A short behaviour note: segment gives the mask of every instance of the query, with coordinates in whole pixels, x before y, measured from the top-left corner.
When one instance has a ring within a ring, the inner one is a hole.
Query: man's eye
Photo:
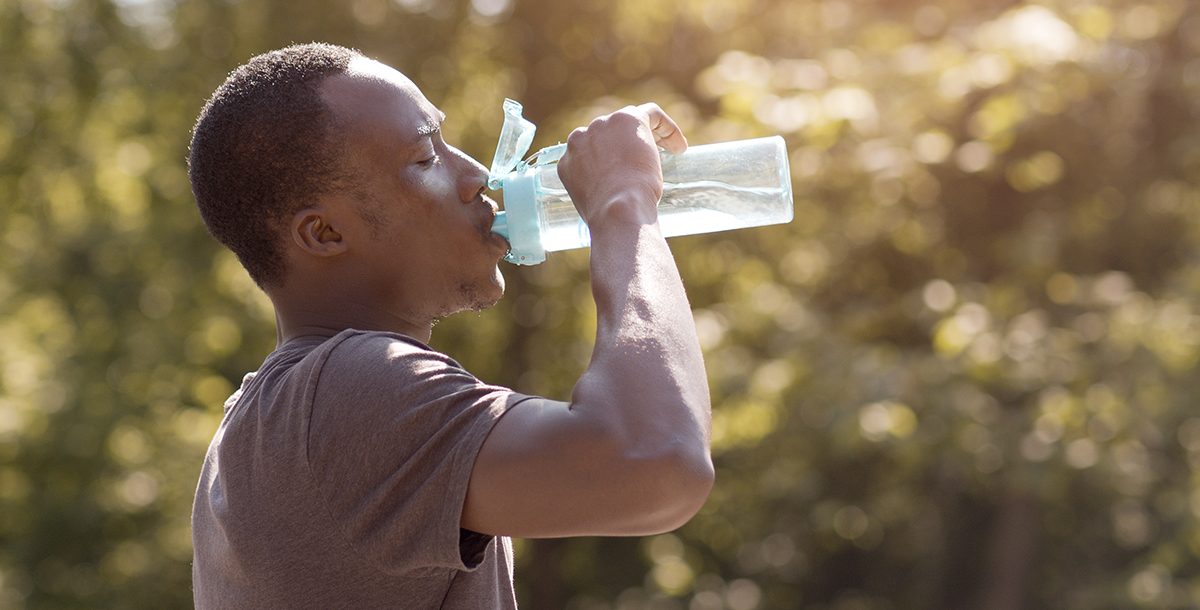
[[[426,167],[434,165],[439,159],[439,155],[435,154],[430,157],[424,160],[418,161],[418,165]]]

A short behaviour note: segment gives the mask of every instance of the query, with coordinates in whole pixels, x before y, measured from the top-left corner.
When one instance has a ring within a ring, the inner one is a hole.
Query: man
[[[487,170],[440,138],[443,115],[403,74],[342,47],[310,43],[260,55],[232,73],[206,104],[194,130],[188,168],[201,214],[213,235],[232,249],[275,306],[279,345],[226,403],[225,416],[206,456],[193,508],[194,594],[197,608],[514,608],[510,536],[642,535],[675,529],[696,513],[711,489],[713,473],[708,447],[709,398],[701,356],[679,275],[657,225],[656,203],[663,187],[656,144],[677,153],[687,146],[675,123],[655,105],[625,108],[572,133],[558,172],[593,234],[591,265],[599,326],[592,360],[567,403],[526,395],[482,382],[426,345],[435,320],[462,310],[487,308],[501,297],[504,283],[497,266],[508,245],[489,230],[497,208],[484,194]]]

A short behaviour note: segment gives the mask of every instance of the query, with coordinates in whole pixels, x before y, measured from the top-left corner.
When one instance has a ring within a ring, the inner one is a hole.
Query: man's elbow
[[[642,534],[657,534],[674,530],[684,525],[700,511],[707,499],[715,482],[715,469],[707,451],[686,451],[664,458],[653,471],[648,486],[656,491],[652,494],[655,509],[647,512],[653,517],[645,525],[649,529]]]
[[[715,469],[709,455],[706,451],[703,456],[690,459],[686,465],[681,467],[688,472],[680,476],[680,488],[678,494],[676,518],[667,531],[677,529],[686,523],[699,512],[707,500],[715,483]]]

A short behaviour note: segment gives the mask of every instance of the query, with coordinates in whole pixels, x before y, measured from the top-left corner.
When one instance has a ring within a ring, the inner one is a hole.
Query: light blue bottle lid
[[[523,159],[531,145],[536,129],[535,125],[521,116],[523,106],[514,100],[506,98],[503,105],[504,121],[499,140],[489,173],[488,188],[503,190],[505,210],[498,212],[491,230],[505,238],[510,243],[510,249],[504,258],[513,264],[526,265],[538,264],[546,259],[546,252],[542,246],[540,226],[536,200],[535,172]]]
[[[520,265],[533,265],[543,262],[546,258],[546,252],[542,245],[540,224],[535,193],[535,172],[526,167],[524,170],[513,172],[504,178],[502,186],[505,194],[505,210],[498,212],[491,230],[501,235],[509,242],[510,248],[505,257],[508,262]]]

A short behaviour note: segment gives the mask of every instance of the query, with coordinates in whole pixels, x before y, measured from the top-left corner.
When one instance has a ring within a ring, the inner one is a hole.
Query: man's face
[[[335,114],[344,146],[346,168],[355,176],[348,204],[358,206],[358,219],[346,228],[355,274],[360,274],[377,303],[392,309],[395,315],[436,319],[466,309],[482,309],[492,305],[503,295],[504,281],[496,264],[508,249],[505,240],[489,232],[496,205],[483,195],[488,172],[480,164],[442,140],[439,128],[445,117],[402,73],[375,61],[360,59],[351,64],[351,74],[330,77],[322,83],[322,95]]]

